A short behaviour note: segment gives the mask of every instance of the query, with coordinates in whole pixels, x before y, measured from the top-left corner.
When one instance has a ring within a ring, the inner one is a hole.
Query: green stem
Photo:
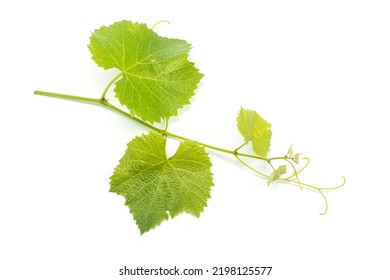
[[[245,142],[233,151],[237,152],[247,144],[247,142]]]
[[[185,141],[192,141],[197,142],[200,146],[228,154],[257,159],[268,161],[279,158],[267,158],[259,157],[254,155],[239,153],[235,151],[222,148],[190,139],[186,137],[169,132],[158,128],[122,110],[108,102],[104,97],[107,90],[105,90],[100,99],[90,98],[71,95],[54,93],[41,91],[35,91],[34,94],[39,95],[52,97],[71,100],[76,101],[80,101],[93,103],[108,108],[115,111],[124,116],[135,121],[144,126],[152,130],[160,133],[169,137]],[[119,75],[111,81],[111,85],[117,80]]]
[[[91,98],[71,95],[63,94],[41,91],[36,90],[33,94],[39,95],[58,98],[76,101],[79,101],[93,103],[110,109],[152,130],[160,133],[169,137],[185,141],[192,141],[197,142],[200,146],[235,156],[237,156],[255,159],[265,161],[269,163],[275,160],[285,160],[285,157],[273,157],[269,158],[257,156],[255,155],[237,152],[238,149],[232,150],[222,148],[205,143],[193,140],[183,136],[176,134],[170,132],[163,129],[158,128],[124,111],[108,102],[104,97],[106,92],[107,92],[106,88],[101,98]],[[123,73],[117,76],[110,82],[111,86]]]
[[[164,131],[167,131],[168,129],[169,124],[169,120],[167,117],[165,120],[165,124]]]
[[[123,76],[123,72],[121,72],[111,80],[104,90],[100,99],[102,101],[104,101],[105,100],[105,96],[109,89],[119,78]]]
[[[285,157],[274,157],[268,158],[237,152],[247,143],[245,143],[234,150],[230,150],[218,147],[197,141],[197,144],[204,147],[224,153],[232,155],[241,163],[248,168],[265,178],[269,178],[269,176],[257,170],[245,162],[240,157],[249,158],[266,161],[275,171],[275,169],[271,162],[275,160],[286,160],[292,167],[294,172],[291,176],[284,178],[278,178],[279,181],[297,184],[302,189],[303,186],[313,189],[320,193],[325,202],[325,211],[319,214],[323,215],[328,211],[328,203],[323,191],[326,190],[334,190],[342,187],[347,182],[343,176],[343,182],[336,187],[330,188],[319,188],[312,185],[300,182],[298,174],[306,168],[309,163],[309,159],[305,166],[301,170],[297,171],[293,164]],[[151,124],[144,121],[113,105],[106,100],[105,96],[109,88],[124,74],[121,72],[110,82],[103,92],[100,98],[90,98],[86,97],[63,94],[41,91],[36,90],[33,94],[44,96],[64,99],[82,102],[92,103],[112,110],[146,127],[163,135],[176,139],[186,141],[194,141],[184,136],[178,135],[167,131],[168,123],[166,120],[165,130],[156,127]]]
[[[84,102],[95,103],[100,103],[100,99],[95,98],[91,98],[78,96],[64,94],[52,93],[53,92],[37,91],[38,90],[34,91],[34,94],[37,95],[52,97],[58,98],[71,100]]]
[[[128,113],[122,110],[105,100],[99,100],[99,104],[105,107],[115,111],[135,121],[152,130],[160,133],[163,134],[163,130],[160,129],[135,117]]]
[[[266,179],[269,179],[270,176],[269,176],[264,173],[263,173],[256,169],[251,166],[236,155],[235,154],[236,159],[242,164],[249,169],[258,174]]]

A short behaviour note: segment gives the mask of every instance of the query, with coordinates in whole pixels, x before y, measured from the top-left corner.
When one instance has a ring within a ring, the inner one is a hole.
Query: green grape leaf
[[[267,184],[269,185],[274,181],[278,180],[282,175],[286,173],[287,167],[286,165],[282,165],[277,168],[277,169],[272,172],[268,180]]]
[[[121,104],[127,106],[131,113],[139,116],[142,120],[152,122],[159,122],[172,116],[176,116],[179,109],[190,103],[190,99],[194,94],[195,89],[203,76],[194,65],[194,63],[188,61],[189,50],[192,46],[183,40],[165,38],[160,36],[144,24],[124,20],[113,24],[107,27],[103,26],[92,33],[88,47],[96,64],[105,69],[118,68],[122,74],[121,79],[116,82],[114,90]]]
[[[237,117],[237,126],[239,131],[244,138],[244,140],[247,144],[250,140],[252,143],[253,151],[258,155],[262,157],[266,157],[270,149],[271,138],[272,134],[271,128],[271,124],[265,120],[255,111],[241,108]]]
[[[212,165],[205,149],[193,141],[185,141],[180,144],[175,154],[168,159],[166,153],[166,138],[156,131],[135,138],[129,142],[128,147],[111,177],[111,186],[110,191],[114,192],[125,197],[125,203],[129,208],[142,234],[157,226],[162,222],[170,217],[174,217],[181,213],[186,212],[198,217],[207,204],[213,182],[211,170]]]

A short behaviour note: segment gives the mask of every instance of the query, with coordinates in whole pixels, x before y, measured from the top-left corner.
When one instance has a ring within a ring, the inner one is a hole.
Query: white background
[[[236,277],[232,279],[390,279],[388,266],[390,258],[389,201],[389,131],[390,51],[390,6],[388,1],[125,1],[70,1],[2,1],[0,5],[0,69],[1,73],[0,148],[0,279],[151,279],[146,277],[119,277],[118,270],[123,267],[191,267],[211,270],[213,266],[274,266],[270,277]],[[284,184],[277,184],[267,187],[266,182],[226,156],[211,152],[215,185],[207,207],[199,219],[186,215],[182,215],[141,236],[122,198],[108,191],[111,172],[124,152],[128,141],[146,130],[115,113],[96,106],[32,95],[36,89],[98,98],[114,72],[106,72],[94,65],[86,46],[94,29],[123,19],[144,22],[151,26],[159,20],[169,20],[171,24],[162,24],[155,28],[160,35],[184,39],[193,44],[191,58],[205,76],[192,102],[170,124],[171,131],[205,142],[233,149],[241,143],[241,136],[236,132],[235,118],[240,106],[254,109],[273,125],[272,155],[283,155],[291,143],[313,161],[302,179],[320,186],[338,185],[342,174],[348,181],[344,189],[328,193],[329,213],[320,217],[324,205],[318,193]],[[176,279],[213,279],[217,276],[182,277]]]

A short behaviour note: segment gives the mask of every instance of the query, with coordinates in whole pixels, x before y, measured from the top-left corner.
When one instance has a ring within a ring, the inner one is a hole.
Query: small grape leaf
[[[190,98],[194,95],[194,91],[203,76],[194,65],[194,63],[188,61],[188,54],[191,47],[186,41],[161,37],[145,25],[124,20],[113,24],[107,27],[103,26],[92,33],[88,47],[96,64],[105,69],[117,68],[123,73],[122,78],[116,82],[114,90],[121,104],[126,105],[131,112],[145,121],[154,122],[159,122],[164,119],[177,115],[178,109],[189,103]]]
[[[262,157],[266,157],[270,149],[271,138],[272,134],[271,128],[271,124],[265,120],[255,111],[241,108],[237,117],[237,126],[239,131],[244,138],[244,140],[247,144],[250,140],[252,143],[253,151],[258,155]]]
[[[301,154],[299,153],[292,156],[294,157],[290,158],[297,164],[299,164]]]
[[[286,173],[287,167],[286,165],[282,165],[277,168],[277,169],[272,172],[268,180],[267,184],[269,185],[274,181],[278,180],[282,175]]]
[[[212,164],[204,148],[193,141],[185,141],[180,144],[175,154],[167,159],[166,150],[166,138],[159,133],[153,132],[135,138],[129,142],[127,150],[111,176],[111,186],[110,191],[126,197],[125,203],[129,208],[142,234],[157,226],[162,222],[170,217],[174,217],[181,213],[186,212],[198,217],[207,205],[207,200],[210,196],[210,191],[213,184],[211,169]]]
[[[291,158],[293,155],[294,154],[293,149],[293,145],[291,144],[288,151],[286,155],[288,157],[286,158]]]

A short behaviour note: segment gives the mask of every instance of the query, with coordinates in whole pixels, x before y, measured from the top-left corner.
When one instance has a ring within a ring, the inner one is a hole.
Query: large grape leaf
[[[188,54],[191,47],[186,41],[161,37],[145,25],[124,20],[113,24],[108,27],[104,26],[94,31],[90,38],[89,49],[95,62],[105,69],[116,68],[120,70],[123,75],[116,83],[114,90],[121,104],[127,106],[131,112],[145,121],[154,122],[177,115],[178,109],[189,103],[190,98],[194,95],[194,91],[203,76],[194,65],[194,63],[188,61]]]
[[[262,157],[266,157],[270,149],[271,138],[272,134],[271,128],[271,124],[265,120],[255,111],[241,108],[237,117],[237,126],[239,131],[244,138],[244,140],[247,144],[250,140],[252,142],[253,150],[256,154]]]
[[[140,230],[141,234],[155,227],[170,217],[174,217],[181,213],[186,212],[198,217],[207,204],[207,200],[210,196],[210,190],[213,183],[211,169],[211,163],[205,149],[192,141],[185,141],[180,144],[175,154],[168,159],[166,153],[166,138],[160,134],[153,132],[133,139],[129,144],[126,152],[115,169],[111,179],[111,186],[110,191],[114,192],[125,197],[125,203],[129,208]]]

